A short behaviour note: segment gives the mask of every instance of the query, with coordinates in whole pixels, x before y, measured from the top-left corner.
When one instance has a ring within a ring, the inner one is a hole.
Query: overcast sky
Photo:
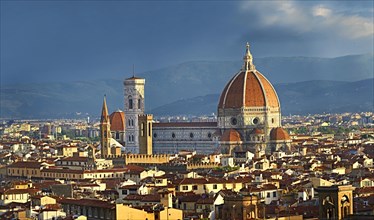
[[[137,73],[173,65],[187,61],[204,60],[241,60],[244,52],[244,48],[247,41],[251,44],[251,50],[254,57],[281,56],[303,56],[334,57],[354,54],[373,53],[373,1],[363,1],[205,1],[1,1],[1,83],[64,81],[124,77],[131,75],[133,63]]]

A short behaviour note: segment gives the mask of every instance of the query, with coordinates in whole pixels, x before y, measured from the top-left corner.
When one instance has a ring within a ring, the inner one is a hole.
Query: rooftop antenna
[[[135,65],[133,63],[133,78],[135,78]]]

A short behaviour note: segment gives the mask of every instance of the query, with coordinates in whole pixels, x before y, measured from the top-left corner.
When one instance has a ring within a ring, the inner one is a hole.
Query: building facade
[[[172,123],[153,123],[153,147],[154,153],[176,153],[182,150],[195,150],[200,153],[211,153],[215,151],[218,147],[217,128],[217,122],[174,122]]]
[[[154,153],[174,153],[180,150],[195,150],[200,153],[211,153],[216,151],[220,151],[227,154],[231,154],[235,151],[250,151],[260,156],[266,153],[270,154],[275,151],[280,151],[289,150],[291,140],[288,134],[281,126],[281,114],[280,101],[274,88],[264,75],[259,72],[255,67],[252,55],[247,44],[242,67],[226,85],[221,94],[218,105],[218,119],[217,123],[198,123],[194,122],[188,123],[155,123],[153,133]]]
[[[236,151],[251,151],[258,157],[266,154],[270,154],[275,151],[289,151],[291,141],[289,135],[281,126],[281,112],[280,101],[274,88],[264,75],[259,72],[253,63],[253,58],[250,52],[249,44],[247,44],[242,67],[225,86],[221,94],[218,104],[218,117],[217,122],[181,122],[157,123],[147,122],[151,129],[141,128],[140,125],[145,121],[139,122],[139,116],[144,114],[144,93],[145,79],[139,78],[134,76],[124,81],[124,112],[126,116],[124,120],[126,125],[125,132],[126,152],[132,153],[151,153],[149,146],[140,152],[140,138],[141,138],[142,145],[152,143],[152,153],[176,153],[182,150],[196,151],[200,153],[211,153],[219,151],[228,154],[232,154]],[[145,129],[153,134],[140,137],[141,132]]]
[[[125,131],[126,143],[126,152],[139,153],[139,121],[138,123],[139,115],[144,115],[144,91],[145,79],[132,76],[134,77],[129,78],[124,81],[124,112],[126,116],[126,127]]]

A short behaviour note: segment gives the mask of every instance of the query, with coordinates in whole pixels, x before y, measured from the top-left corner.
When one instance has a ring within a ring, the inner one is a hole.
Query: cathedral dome
[[[270,140],[278,141],[279,140],[290,140],[289,134],[284,129],[280,127],[276,127],[278,128],[273,128],[270,133]]]
[[[111,131],[124,131],[125,129],[125,116],[123,111],[119,110],[118,110],[114,112],[109,116],[110,122],[111,127],[110,128]]]
[[[218,108],[230,108],[253,107],[272,107],[279,108],[280,106],[279,100],[275,90],[270,82],[266,78],[266,77],[256,70],[253,64],[252,60],[252,56],[249,50],[249,43],[247,46],[246,53],[244,57],[244,63],[243,67],[228,83],[225,87],[220,97]]]
[[[240,142],[242,141],[240,135],[240,134],[237,130],[233,129],[228,129],[230,130],[226,130],[221,137],[221,141],[224,142]]]

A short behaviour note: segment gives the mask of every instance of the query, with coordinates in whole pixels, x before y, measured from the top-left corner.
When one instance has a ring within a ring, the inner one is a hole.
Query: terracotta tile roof
[[[179,184],[179,185],[192,184],[205,184],[209,181],[207,179],[203,178],[184,178]]]
[[[7,189],[9,190],[0,191],[0,194],[24,194],[26,193],[30,194],[34,194],[38,192],[40,190],[36,189]]]
[[[127,165],[126,164],[125,168],[127,171],[128,172],[143,172],[145,169],[143,167],[131,164]]]
[[[125,117],[124,112],[120,111],[116,111],[109,115],[110,123],[111,127],[110,128],[111,131],[124,131],[125,129]]]
[[[261,188],[261,189],[266,190],[273,190],[278,188],[274,185],[272,184],[271,184],[264,184]]]
[[[88,170],[84,170],[84,173],[101,173],[116,172],[122,172],[124,173],[128,171],[126,168],[113,168],[111,169],[104,169]]]
[[[240,134],[237,130],[233,129],[228,129],[230,130],[226,130],[221,137],[221,141],[226,142],[241,142],[242,140]]]
[[[194,194],[191,194],[187,195],[179,196],[178,199],[180,202],[194,202],[198,201],[201,197],[200,195]]]
[[[76,162],[74,161],[79,162],[88,162],[89,160],[89,158],[87,157],[64,157],[66,158],[61,158],[60,161],[72,161]]]
[[[8,166],[8,168],[40,168],[41,166],[41,162],[31,161],[18,161],[20,162],[16,162]]]
[[[115,209],[115,204],[113,204],[108,201],[104,201],[96,199],[62,199],[58,202],[62,204],[72,204],[80,206],[94,207],[98,207],[110,209]]]
[[[150,194],[148,195],[144,195],[141,201],[144,202],[160,202],[160,195],[158,194]]]
[[[251,134],[264,134],[263,130],[256,128],[254,128],[251,132]]]
[[[68,173],[79,174],[83,174],[84,172],[84,170],[79,170],[67,169],[63,169],[55,167],[50,167],[46,169],[44,169],[40,172],[56,173]]]
[[[195,203],[200,204],[211,204],[211,206],[214,202],[214,198],[210,197],[206,197],[208,198],[201,198]]]
[[[278,128],[273,128],[270,133],[270,139],[273,140],[290,140],[289,134],[282,128],[280,127],[276,127]]]
[[[229,108],[252,107],[262,107],[266,106],[271,107],[280,107],[278,97],[272,85],[260,72],[256,71],[241,71],[234,76],[228,83],[222,93],[220,97],[218,108]]]

